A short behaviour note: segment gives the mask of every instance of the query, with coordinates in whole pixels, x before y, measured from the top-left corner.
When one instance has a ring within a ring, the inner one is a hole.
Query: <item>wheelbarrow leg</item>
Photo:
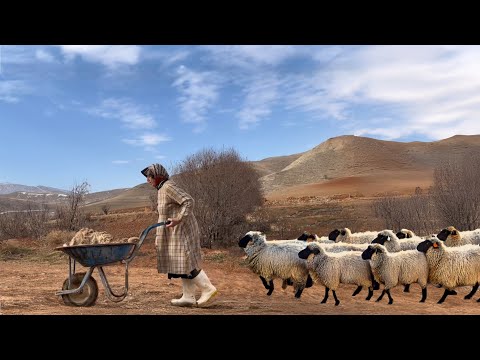
[[[98,271],[100,275],[101,280],[105,288],[107,297],[112,301],[115,302],[119,302],[123,300],[127,295],[128,289],[128,262],[126,262],[125,271],[125,285],[124,290],[122,294],[115,294],[112,290],[109,284],[102,266],[98,266]]]

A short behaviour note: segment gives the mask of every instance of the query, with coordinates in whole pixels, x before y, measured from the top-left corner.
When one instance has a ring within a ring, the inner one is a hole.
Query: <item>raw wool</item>
[[[256,231],[249,231],[239,242],[239,246],[243,247],[246,254],[249,268],[256,274],[273,285],[273,279],[279,278],[285,281],[291,281],[294,287],[295,297],[299,298],[304,289],[307,285],[307,279],[309,278],[308,271],[306,267],[306,261],[298,257],[298,252],[305,247],[305,242],[301,241],[266,241],[266,237],[263,233]],[[269,291],[266,295],[271,295],[273,290],[264,285]]]
[[[328,252],[334,252],[355,251],[364,251],[368,246],[368,244],[345,243],[344,242],[332,243],[326,243],[318,242],[314,241],[316,242],[311,242],[317,244],[327,251]]]
[[[428,266],[426,258],[424,254],[416,250],[408,250],[390,253],[385,246],[377,243],[368,245],[368,248],[362,254],[362,259],[367,259],[370,263],[373,275],[376,281],[384,285],[384,290],[377,301],[381,300],[386,291],[389,297],[389,304],[393,303],[393,299],[390,294],[389,290],[401,284],[408,285],[417,282],[422,289],[422,297],[421,302],[425,301],[427,295],[426,290],[428,278]]]
[[[444,242],[435,236],[420,243],[417,248],[420,251],[425,253],[429,269],[429,283],[438,284],[445,288],[445,293],[437,303],[441,303],[445,300],[447,296],[452,294],[454,288],[461,286],[473,286],[471,293],[465,296],[465,299],[469,299],[473,296],[477,289],[480,281],[480,246],[469,244],[460,246],[450,247],[446,246]]]
[[[371,271],[369,262],[362,259],[360,251],[347,251],[335,253],[326,251],[321,244],[313,242],[308,244],[307,248],[298,254],[307,260],[307,269],[314,282],[325,286],[326,290],[325,297],[321,303],[325,303],[328,297],[328,290],[332,290],[337,306],[340,302],[336,297],[335,293],[341,283],[346,284],[356,284],[359,288],[354,292],[353,297],[360,291],[362,287],[367,287],[369,291],[368,301],[373,293],[373,275]]]
[[[116,243],[135,243],[139,241],[139,237],[134,237],[118,239],[114,239],[112,235],[107,233],[103,231],[95,231],[89,228],[82,228],[75,234],[68,244],[64,244],[64,246],[89,245],[101,244]]]
[[[374,231],[369,231],[354,233],[353,234],[349,228],[344,228],[340,229],[336,229],[332,231],[329,235],[329,239],[338,242],[355,243],[360,244],[365,243],[369,243],[377,236],[378,232]],[[332,239],[333,236],[336,239]]]

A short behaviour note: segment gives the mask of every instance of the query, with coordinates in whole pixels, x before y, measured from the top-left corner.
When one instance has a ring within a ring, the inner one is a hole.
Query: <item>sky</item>
[[[246,160],[252,161],[307,151],[332,137],[354,135],[394,141],[435,141],[459,134],[465,135],[480,134],[480,46],[399,46],[333,45],[323,46],[289,45],[197,45],[193,46],[79,45],[17,46],[0,44],[0,182],[35,186],[40,185],[67,190],[85,181],[90,184],[90,192],[133,187],[146,181],[140,170],[157,161],[171,171],[174,165],[203,149],[234,149]]]

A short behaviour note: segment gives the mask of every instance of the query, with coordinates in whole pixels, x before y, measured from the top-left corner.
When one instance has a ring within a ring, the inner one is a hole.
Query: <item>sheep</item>
[[[352,234],[350,228],[344,228],[342,229],[335,229],[328,234],[328,239],[336,242],[359,243],[370,243],[372,239],[374,239],[378,232],[371,231],[361,232]]]
[[[316,234],[311,234],[307,232],[305,232],[296,239],[308,242],[315,241],[322,243],[335,243],[335,241],[331,240],[328,239],[328,236],[322,236],[320,237]]]
[[[416,236],[414,232],[408,229],[401,229],[400,231],[396,233],[397,238],[399,239],[412,238]]]
[[[396,252],[400,251],[416,249],[416,247],[423,239],[416,236],[408,238],[401,240],[394,234],[392,230],[385,229],[379,232],[376,238],[371,242],[372,244],[377,243],[385,246],[389,252]],[[406,284],[404,287],[404,292],[409,292],[410,285]]]
[[[390,289],[400,284],[407,285],[417,282],[422,288],[422,297],[420,302],[425,302],[427,295],[428,266],[426,258],[424,254],[416,250],[408,250],[390,253],[384,245],[377,244],[370,244],[366,250],[362,254],[362,259],[370,261],[372,272],[376,281],[385,285],[381,294],[376,301],[379,302],[387,292],[389,300],[388,304],[393,304],[393,299],[390,293]]]
[[[461,232],[454,227],[450,226],[443,229],[436,235],[438,239],[444,241],[446,246],[459,246],[464,245],[471,244],[480,245],[480,228],[472,231],[463,231]]]
[[[416,246],[423,240],[417,236],[399,241],[399,238],[394,234],[392,230],[383,230],[378,233],[377,237],[372,240],[371,243],[377,243],[385,246],[389,252],[399,252],[397,251],[416,249]]]
[[[300,298],[305,287],[310,287],[313,283],[306,267],[306,262],[298,258],[298,254],[299,248],[297,244],[291,245],[284,243],[267,242],[263,233],[256,231],[249,231],[239,241],[239,246],[243,248],[247,256],[248,265],[253,272],[259,275],[265,287],[269,290],[267,295],[271,295],[274,289],[273,278],[280,278],[285,281],[291,280],[293,284],[296,298]]]
[[[431,238],[423,241],[417,246],[417,250],[425,253],[429,269],[429,282],[443,286],[446,290],[438,303],[443,303],[448,295],[456,294],[453,289],[460,286],[473,286],[472,291],[463,298],[469,299],[474,295],[478,288],[480,279],[480,247],[476,245],[466,245],[455,247],[449,247],[441,240],[432,236]],[[479,298],[476,302],[480,302]]]
[[[298,257],[307,261],[307,268],[311,277],[315,283],[319,283],[325,286],[325,295],[321,303],[326,303],[329,291],[331,288],[335,301],[335,306],[338,306],[340,302],[336,295],[336,290],[340,283],[351,284],[356,284],[357,288],[351,296],[357,295],[365,285],[368,289],[368,295],[366,300],[370,300],[373,294],[373,276],[368,262],[361,259],[361,252],[357,251],[352,251],[337,253],[328,253],[319,243],[312,242],[303,250],[298,253]]]

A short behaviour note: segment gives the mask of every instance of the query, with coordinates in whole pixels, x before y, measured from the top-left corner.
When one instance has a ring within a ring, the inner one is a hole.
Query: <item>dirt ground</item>
[[[267,296],[259,278],[246,267],[241,249],[219,250],[204,250],[205,259],[204,268],[219,292],[216,302],[208,308],[183,308],[171,306],[170,299],[181,296],[181,281],[177,279],[168,280],[166,275],[157,273],[155,265],[155,258],[152,245],[133,260],[129,272],[129,294],[121,303],[114,303],[107,298],[97,270],[93,274],[99,286],[99,294],[96,304],[90,307],[74,307],[65,305],[60,297],[55,295],[68,275],[68,265],[66,257],[42,260],[26,258],[14,260],[0,261],[0,314],[6,315],[53,314],[71,315],[69,314],[162,315],[397,315],[403,314],[418,315],[480,315],[480,303],[475,302],[480,296],[480,292],[470,300],[464,300],[463,296],[469,292],[470,288],[457,288],[458,295],[448,297],[444,304],[436,304],[444,291],[428,285],[428,297],[426,303],[419,303],[421,296],[420,286],[413,284],[409,293],[403,293],[400,286],[391,291],[395,303],[388,305],[387,296],[379,303],[374,302],[381,292],[376,290],[371,301],[365,301],[366,289],[355,297],[351,296],[356,286],[343,284],[336,294],[341,301],[339,306],[335,306],[331,293],[327,304],[321,304],[325,289],[319,284],[305,290],[300,299],[295,299],[292,286],[282,291],[280,280],[275,281],[276,288],[271,296]],[[114,291],[119,291],[124,281],[124,267],[119,265],[104,267]]]

